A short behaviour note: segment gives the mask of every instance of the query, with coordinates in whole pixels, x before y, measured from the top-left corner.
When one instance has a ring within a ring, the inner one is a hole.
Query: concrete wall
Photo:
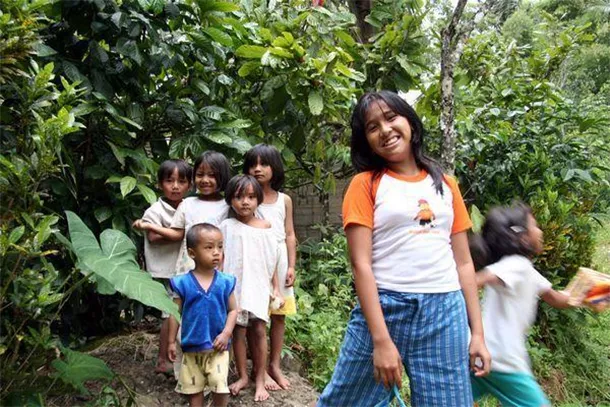
[[[320,231],[312,227],[324,223],[324,205],[318,193],[313,186],[309,185],[295,190],[285,191],[292,198],[294,207],[294,220],[297,237],[300,243],[309,238],[319,239],[321,235]],[[336,182],[336,193],[329,196],[328,210],[328,220],[331,225],[341,226],[341,213],[342,197],[350,179],[343,179]]]

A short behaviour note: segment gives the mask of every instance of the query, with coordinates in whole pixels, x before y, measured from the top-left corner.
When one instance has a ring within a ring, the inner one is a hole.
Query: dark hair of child
[[[244,158],[243,171],[244,174],[248,174],[250,169],[251,168],[257,165],[259,158],[262,165],[267,165],[271,167],[272,171],[271,188],[278,192],[283,186],[285,177],[284,174],[284,169],[280,153],[274,146],[263,144],[257,144],[245,154]]]
[[[230,164],[226,157],[221,153],[214,151],[206,151],[199,156],[195,161],[193,174],[193,176],[202,165],[206,165],[214,172],[216,181],[217,189],[219,192],[224,191],[229,180],[230,176]]]
[[[443,173],[441,165],[424,153],[424,140],[425,132],[423,124],[414,109],[396,93],[384,90],[383,91],[367,93],[360,98],[353,112],[351,120],[352,135],[351,140],[351,154],[352,164],[357,172],[374,171],[374,178],[381,176],[382,172],[388,167],[384,159],[373,152],[366,138],[366,114],[373,104],[382,101],[395,113],[406,118],[411,126],[411,149],[416,163],[419,168],[425,170],[432,178],[437,192],[443,195]]]
[[[510,255],[520,255],[528,257],[532,256],[534,251],[526,239],[523,238],[524,234],[528,232],[528,218],[532,213],[531,208],[522,202],[515,202],[510,206],[496,207],[491,209],[486,216],[485,221],[480,234],[472,234],[469,238],[469,245],[474,264],[477,271],[482,269],[489,265],[499,261],[502,257]]]
[[[160,183],[172,176],[174,170],[178,169],[178,175],[180,179],[186,179],[190,182],[192,181],[193,171],[191,167],[183,160],[173,159],[162,162],[158,169],[157,174],[157,181]]]
[[[232,177],[228,184],[225,193],[225,200],[230,207],[229,212],[229,217],[235,217],[235,213],[231,205],[232,198],[240,198],[250,184],[251,185],[256,196],[258,205],[262,204],[264,196],[262,188],[256,179],[252,176],[245,174]]]
[[[221,232],[218,227],[209,223],[200,223],[192,226],[187,233],[186,238],[187,249],[195,249],[199,243],[200,239],[201,232],[211,232],[216,231]]]

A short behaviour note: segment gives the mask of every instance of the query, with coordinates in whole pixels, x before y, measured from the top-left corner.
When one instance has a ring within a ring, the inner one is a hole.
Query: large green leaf
[[[100,236],[101,247],[93,234],[76,214],[67,210],[66,213],[73,249],[83,267],[101,277],[113,286],[117,291],[130,298],[173,315],[179,320],[180,316],[177,305],[170,299],[163,285],[153,280],[150,274],[141,270],[136,261],[136,248],[131,240],[122,232],[112,229],[104,230]]]
[[[67,384],[71,385],[84,394],[90,394],[84,385],[87,381],[94,380],[112,380],[114,377],[114,372],[108,367],[104,361],[86,354],[65,348],[62,348],[62,352],[65,356],[65,360],[57,359],[52,361],[51,365],[56,371],[53,376],[60,379]]]
[[[212,11],[223,12],[231,12],[239,10],[239,6],[230,2],[223,1],[207,0],[196,0],[197,3],[201,12],[203,13]]]
[[[267,48],[265,47],[254,45],[241,45],[234,53],[239,57],[250,59],[259,59],[267,52]]]
[[[120,187],[121,193],[123,198],[127,195],[135,188],[137,184],[137,180],[134,178],[130,176],[126,176],[121,179],[120,183]]]
[[[233,41],[230,35],[223,31],[219,29],[212,27],[207,27],[202,29],[202,31],[214,40],[222,45],[227,46],[233,46]]]
[[[308,100],[309,108],[312,114],[317,116],[321,114],[324,106],[324,103],[322,97],[318,91],[311,90],[309,94]]]

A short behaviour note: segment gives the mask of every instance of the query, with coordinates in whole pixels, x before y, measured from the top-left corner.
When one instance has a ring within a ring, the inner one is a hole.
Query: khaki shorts
[[[189,395],[203,392],[207,386],[213,393],[222,394],[229,394],[228,382],[229,352],[205,351],[207,352],[184,352],[177,385],[175,390],[179,393]]]

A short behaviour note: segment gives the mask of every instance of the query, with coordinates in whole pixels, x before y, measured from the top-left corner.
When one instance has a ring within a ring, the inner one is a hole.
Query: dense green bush
[[[347,242],[343,233],[339,232],[328,235],[319,242],[308,241],[299,246],[300,260],[297,269],[298,277],[295,291],[298,313],[287,321],[286,342],[290,349],[298,355],[305,362],[305,366],[314,386],[321,390],[332,375],[351,309],[355,303],[355,293],[353,289],[353,279],[347,255]]]

